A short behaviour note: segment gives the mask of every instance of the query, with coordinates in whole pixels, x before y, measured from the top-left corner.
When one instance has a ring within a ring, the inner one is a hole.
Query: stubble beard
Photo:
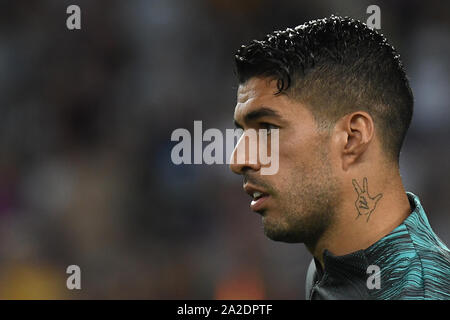
[[[288,185],[287,190],[282,193],[277,192],[277,202],[276,215],[266,213],[263,218],[264,232],[266,236],[275,241],[280,241],[292,243],[303,243],[309,247],[314,247],[318,240],[323,236],[325,232],[331,228],[335,220],[335,214],[339,201],[339,191],[340,189],[338,180],[334,177],[327,153],[321,152],[315,165],[311,166],[302,165],[294,169],[291,176],[288,181]]]

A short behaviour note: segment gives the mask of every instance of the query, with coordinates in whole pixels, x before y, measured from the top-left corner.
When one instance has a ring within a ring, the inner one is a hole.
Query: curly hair
[[[313,20],[299,26],[281,31],[275,31],[265,36],[264,40],[254,40],[240,48],[235,55],[236,72],[239,84],[243,84],[252,77],[265,77],[277,80],[278,94],[284,93],[304,103],[312,112],[320,128],[332,128],[338,119],[352,111],[363,110],[372,115],[386,153],[398,162],[401,148],[412,118],[413,110],[413,95],[399,55],[383,35],[371,29],[361,22],[348,17],[332,16],[328,18]]]

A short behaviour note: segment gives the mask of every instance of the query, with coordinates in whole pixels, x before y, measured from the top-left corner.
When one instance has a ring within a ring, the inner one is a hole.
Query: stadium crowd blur
[[[303,245],[272,242],[263,235],[260,217],[249,210],[250,198],[243,192],[241,178],[232,174],[226,165],[174,165],[170,159],[172,130],[183,127],[192,132],[194,120],[203,120],[203,128],[231,129],[236,94],[233,61],[235,51],[240,45],[274,30],[294,26],[311,19],[339,14],[367,21],[366,7],[371,4],[380,5],[382,31],[399,51],[407,70],[415,96],[415,114],[401,157],[401,172],[406,189],[420,196],[432,226],[444,242],[450,245],[450,131],[449,127],[450,113],[450,4],[440,1],[327,1],[226,0],[36,1],[12,1],[2,1],[0,15],[0,298],[136,299],[189,299],[236,298],[303,299],[306,269],[311,257]],[[75,3],[81,7],[81,31],[68,31],[66,7]],[[73,263],[81,268],[81,290],[68,290],[66,268]]]

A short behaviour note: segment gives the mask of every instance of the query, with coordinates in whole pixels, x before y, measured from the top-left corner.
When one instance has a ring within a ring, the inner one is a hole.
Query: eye
[[[267,130],[267,134],[269,135],[271,134],[271,130],[275,129],[279,129],[279,127],[275,125],[268,123],[261,123],[260,125],[262,129],[266,129]]]

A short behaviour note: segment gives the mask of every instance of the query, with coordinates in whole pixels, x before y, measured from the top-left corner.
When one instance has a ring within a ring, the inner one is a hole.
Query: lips
[[[256,187],[249,184],[245,184],[244,189],[248,195],[249,194],[252,198],[253,199],[251,202],[250,206],[252,210],[256,212],[264,208],[264,205],[268,199],[269,199],[270,195],[262,189]]]

